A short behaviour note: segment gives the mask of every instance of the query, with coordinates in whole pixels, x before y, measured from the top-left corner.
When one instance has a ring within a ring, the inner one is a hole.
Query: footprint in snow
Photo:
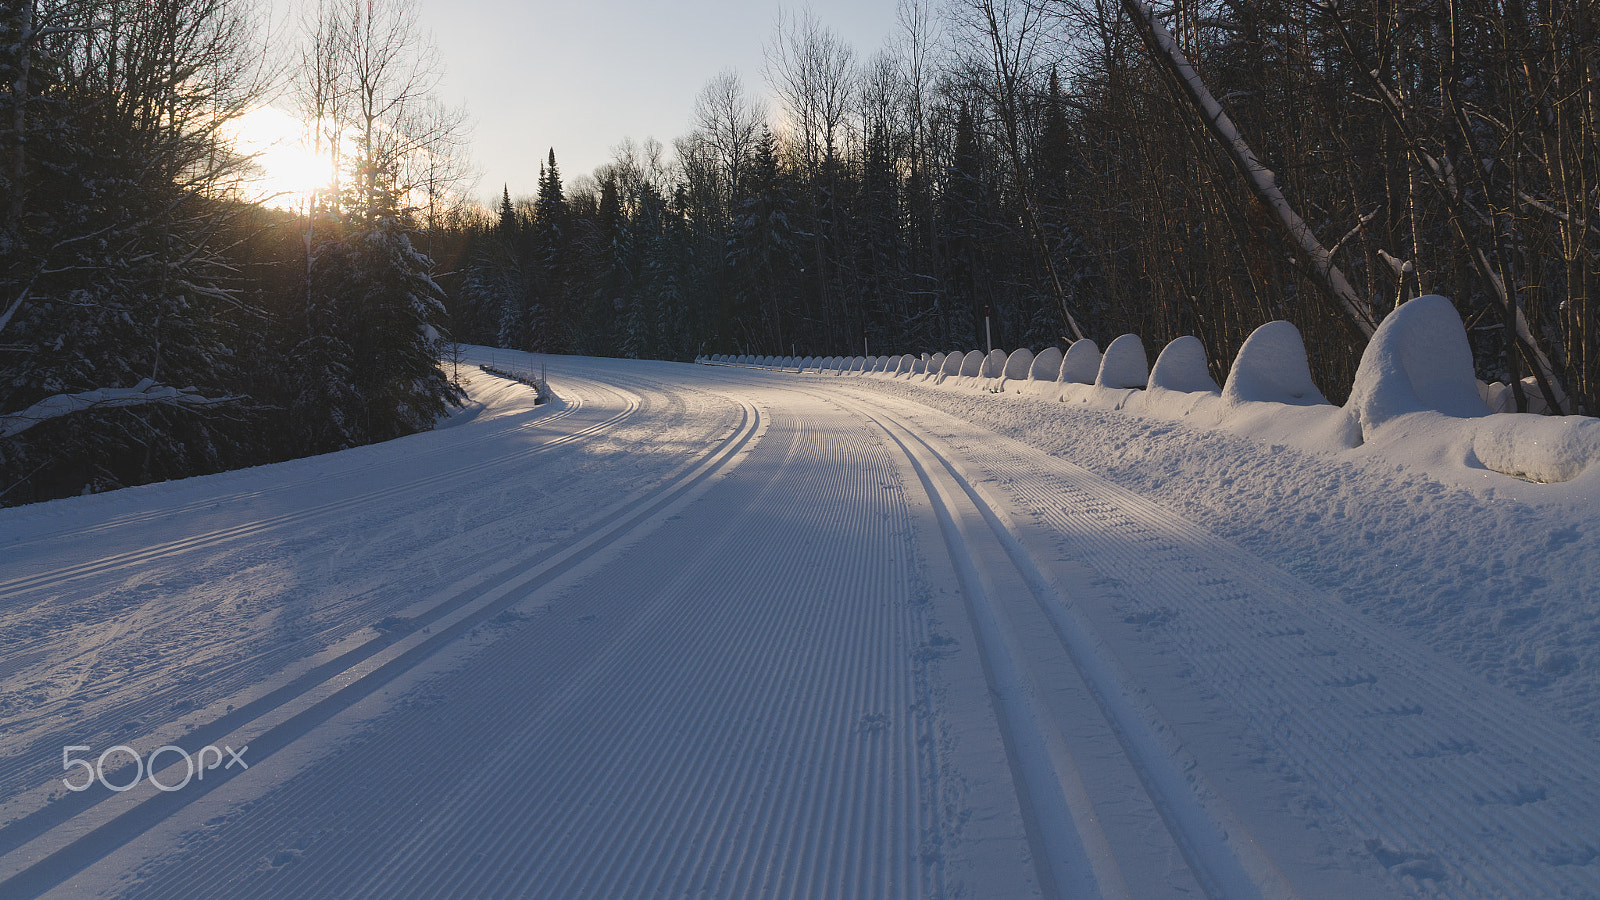
[[[861,734],[873,734],[885,731],[890,727],[890,721],[887,715],[879,713],[864,714],[860,717],[858,729]]]

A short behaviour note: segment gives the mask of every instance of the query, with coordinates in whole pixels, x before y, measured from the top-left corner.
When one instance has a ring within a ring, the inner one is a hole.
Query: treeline
[[[419,179],[440,174],[416,163],[415,143],[391,126],[408,109],[435,123],[450,120],[425,103],[406,6],[377,0],[342,0],[321,5],[305,47],[324,52],[323,64],[295,74],[298,95],[319,103],[318,132],[342,148],[336,186],[294,214],[246,202],[251,163],[234,151],[226,129],[290,74],[273,68],[255,24],[255,6],[234,0],[21,0],[0,12],[0,278],[0,504],[9,505],[331,451],[429,428],[461,395],[439,364],[447,329],[444,297],[413,237],[420,223],[403,207]]]
[[[897,41],[865,61],[812,16],[784,19],[768,47],[768,74],[781,108],[767,111],[728,73],[706,85],[692,131],[675,142],[671,164],[660,146],[624,144],[613,163],[567,189],[503,206],[471,226],[453,293],[460,330],[476,340],[542,351],[690,358],[697,353],[898,353],[983,347],[987,311],[996,347],[1033,347],[1137,332],[1154,347],[1187,332],[1203,341],[1218,375],[1257,324],[1288,318],[1307,336],[1315,373],[1329,397],[1344,397],[1370,330],[1395,304],[1427,292],[1450,295],[1468,322],[1481,378],[1509,382],[1565,412],[1600,411],[1600,327],[1595,318],[1600,219],[1600,46],[1596,2],[1504,3],[1490,0],[1182,3],[1153,12],[1139,0],[965,0],[936,14],[917,0],[906,0]]]
[[[1431,291],[1451,296],[1470,327],[1478,373],[1563,412],[1600,412],[1600,324],[1595,319],[1600,213],[1600,0],[1513,4],[1488,0],[1182,3],[1154,10],[1142,0],[964,0],[939,7],[903,0],[898,38],[866,59],[810,15],[783,18],[767,46],[771,110],[727,72],[705,85],[690,130],[671,145],[624,142],[607,166],[564,182],[554,151],[542,152],[539,192],[485,209],[461,203],[463,116],[429,98],[438,70],[415,26],[413,0],[327,0],[309,5],[292,64],[275,70],[245,0],[20,0],[0,10],[0,505],[18,503],[337,449],[424,429],[460,395],[439,362],[451,338],[546,352],[689,359],[700,353],[869,354],[1042,346],[1137,333],[1153,348],[1185,333],[1202,340],[1217,376],[1257,324],[1287,318],[1301,329],[1324,394],[1343,399],[1371,328],[1401,301]],[[290,214],[247,202],[245,161],[225,139],[227,124],[286,84],[328,166],[331,185]]]

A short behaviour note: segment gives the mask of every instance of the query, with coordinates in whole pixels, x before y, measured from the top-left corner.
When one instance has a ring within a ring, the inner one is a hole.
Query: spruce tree
[[[503,193],[499,213],[498,227],[500,236],[503,240],[510,241],[514,239],[517,229],[517,223],[516,214],[511,202],[507,185],[503,185]]]
[[[531,349],[543,352],[568,352],[573,346],[575,326],[568,267],[565,255],[569,241],[566,201],[553,148],[549,151],[547,163],[542,165],[535,205],[535,216],[531,262],[533,273],[530,279],[531,299],[528,310]]]
[[[175,3],[156,14],[140,3],[50,7],[51,21],[36,20],[37,3],[8,4],[0,22],[0,176],[0,423],[29,426],[0,441],[0,502],[24,501],[221,469],[239,450],[229,431],[237,410],[199,400],[237,396],[242,380],[233,351],[239,326],[257,324],[256,312],[244,300],[218,237],[234,208],[212,190],[240,166],[219,137],[218,124],[240,111],[223,96],[207,96],[193,61],[174,58],[172,47],[198,42],[216,54],[210,65],[225,65],[230,47],[213,33],[216,11],[202,4]],[[80,410],[39,420],[28,412],[45,399],[115,395],[124,406],[58,406]]]

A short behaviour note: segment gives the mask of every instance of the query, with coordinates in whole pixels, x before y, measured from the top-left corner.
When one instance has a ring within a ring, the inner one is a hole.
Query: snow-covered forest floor
[[[1265,427],[1228,431],[1136,409],[888,379],[554,356],[547,405],[522,384],[476,374],[469,408],[432,433],[290,463],[0,511],[0,894],[8,896],[635,896],[1571,897],[1600,895],[1600,608],[1599,473],[1545,486],[1469,466],[1420,441],[1331,448]],[[132,766],[163,746],[157,786]],[[208,762],[218,763],[184,784],[184,755]]]

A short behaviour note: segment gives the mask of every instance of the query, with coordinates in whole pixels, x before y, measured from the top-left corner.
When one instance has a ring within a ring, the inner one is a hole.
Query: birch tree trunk
[[[1230,159],[1256,198],[1263,204],[1282,233],[1303,255],[1305,269],[1345,312],[1353,326],[1367,337],[1373,335],[1378,318],[1370,303],[1356,292],[1329,252],[1286,199],[1278,185],[1275,174],[1260,162],[1223,108],[1207,88],[1172,35],[1145,0],[1120,0],[1122,7],[1136,25],[1153,59],[1171,75],[1182,95]]]

